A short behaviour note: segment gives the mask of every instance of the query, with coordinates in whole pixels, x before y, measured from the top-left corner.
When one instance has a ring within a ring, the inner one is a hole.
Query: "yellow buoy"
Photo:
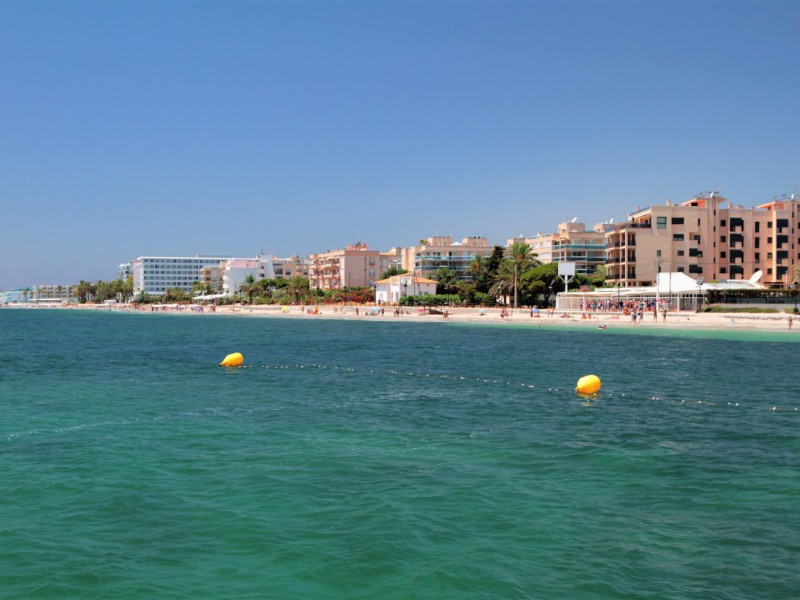
[[[598,392],[601,387],[601,382],[598,376],[592,374],[581,377],[578,381],[575,390],[581,394],[593,394]]]
[[[227,355],[219,364],[219,366],[230,367],[234,367],[242,365],[243,360],[243,355],[237,352]]]

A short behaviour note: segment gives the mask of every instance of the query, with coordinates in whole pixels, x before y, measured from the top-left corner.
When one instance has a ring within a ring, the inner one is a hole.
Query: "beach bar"
[[[648,304],[655,301],[673,311],[696,311],[704,304],[707,293],[713,290],[739,291],[743,290],[766,289],[758,281],[759,277],[758,273],[749,280],[729,280],[705,283],[702,278],[694,279],[682,272],[658,273],[657,285],[649,286],[624,287],[619,284],[613,287],[605,287],[592,290],[579,290],[559,293],[556,298],[556,311],[583,311],[595,308],[607,311],[622,310],[622,307],[632,302],[637,303],[644,302]]]

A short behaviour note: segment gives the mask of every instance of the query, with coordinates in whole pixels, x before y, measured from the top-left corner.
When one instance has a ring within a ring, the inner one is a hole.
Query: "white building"
[[[132,262],[122,263],[122,264],[118,265],[118,278],[124,281],[133,276],[132,266]]]
[[[681,272],[657,273],[656,285],[648,286],[622,286],[598,288],[592,291],[573,291],[557,293],[555,310],[583,310],[595,303],[607,304],[614,308],[628,302],[655,301],[668,304],[670,310],[687,311],[695,311],[704,303],[706,294],[711,291],[724,291],[731,292],[767,289],[759,281],[762,274],[758,273],[748,280],[725,280],[713,283],[705,283],[702,278],[695,279]]]
[[[77,302],[77,285],[35,285],[32,289],[29,301],[34,303],[45,304],[74,303]]]
[[[232,295],[237,293],[248,275],[252,275],[257,282],[263,279],[275,279],[275,272],[273,262],[273,257],[269,255],[262,255],[256,258],[238,259],[233,259],[226,262],[223,272],[223,293],[227,295]]]
[[[437,282],[430,279],[414,275],[409,273],[393,276],[387,279],[380,280],[376,282],[376,290],[375,295],[377,304],[394,304],[399,303],[400,298],[408,296],[427,295],[425,294],[436,295],[436,290]]]
[[[31,290],[19,289],[13,289],[0,292],[0,304],[22,303],[27,302],[30,296]]]
[[[191,292],[193,284],[201,280],[201,269],[205,267],[219,267],[221,262],[229,261],[232,256],[208,255],[199,254],[192,257],[165,257],[145,256],[134,259],[131,263],[133,278],[133,292],[134,296],[144,293],[159,296],[165,294],[168,288],[178,288],[188,293]]]

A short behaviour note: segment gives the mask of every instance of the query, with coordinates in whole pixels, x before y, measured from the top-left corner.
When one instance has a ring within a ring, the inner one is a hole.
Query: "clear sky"
[[[588,224],[623,218],[634,209],[716,188],[736,204],[755,205],[800,186],[800,2],[460,1],[335,2],[37,1],[0,0],[0,289],[115,278],[117,265],[138,256],[219,253],[250,257],[262,250],[282,256],[322,251],[361,241],[381,251],[432,235],[484,235],[497,244],[513,236],[551,230],[573,216]]]

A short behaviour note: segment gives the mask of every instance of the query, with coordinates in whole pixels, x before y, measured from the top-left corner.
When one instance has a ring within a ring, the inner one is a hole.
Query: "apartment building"
[[[465,237],[459,242],[454,242],[452,236],[433,236],[422,241],[419,245],[400,249],[402,268],[417,275],[428,277],[433,277],[438,269],[446,268],[454,272],[459,280],[471,280],[470,265],[475,258],[492,256],[493,248],[485,237]]]
[[[389,259],[387,255],[376,250],[370,250],[364,243],[358,243],[344,248],[310,255],[308,275],[310,290],[328,290],[358,287],[372,287],[387,268]]]
[[[309,271],[309,260],[296,255],[292,257],[282,258],[274,257],[273,263],[275,278],[279,278],[288,279],[294,276],[308,277]]]
[[[651,285],[656,281],[658,272],[683,272],[695,278],[703,277],[706,281],[748,279],[759,273],[760,282],[769,287],[788,287],[800,262],[800,209],[797,195],[786,196],[749,208],[729,202],[716,192],[706,192],[677,205],[671,203],[639,209],[628,216],[628,220],[607,232],[607,270],[609,279],[625,285]]]
[[[237,294],[248,276],[252,276],[257,281],[264,279],[275,279],[275,274],[273,264],[273,257],[268,255],[262,255],[255,258],[239,258],[226,261],[222,269],[223,289],[223,293],[230,295]]]
[[[208,266],[200,268],[200,282],[206,290],[210,290],[212,292],[221,293],[223,290],[223,275],[226,262],[224,261],[216,266]]]
[[[604,265],[606,261],[606,232],[611,226],[607,224],[599,224],[594,226],[593,230],[588,230],[585,224],[574,220],[559,224],[555,233],[543,234],[539,231],[536,236],[528,237],[512,238],[506,242],[509,247],[516,242],[522,242],[530,246],[532,253],[536,255],[536,259],[545,264],[568,261],[576,263],[576,274],[590,275],[596,272],[598,266]]]
[[[130,262],[133,276],[133,296],[143,293],[151,295],[163,295],[169,288],[178,288],[188,293],[191,292],[194,283],[202,280],[201,269],[209,267],[220,267],[220,263],[230,260],[232,256],[206,255],[199,254],[192,257],[168,257],[146,256],[139,257]]]

